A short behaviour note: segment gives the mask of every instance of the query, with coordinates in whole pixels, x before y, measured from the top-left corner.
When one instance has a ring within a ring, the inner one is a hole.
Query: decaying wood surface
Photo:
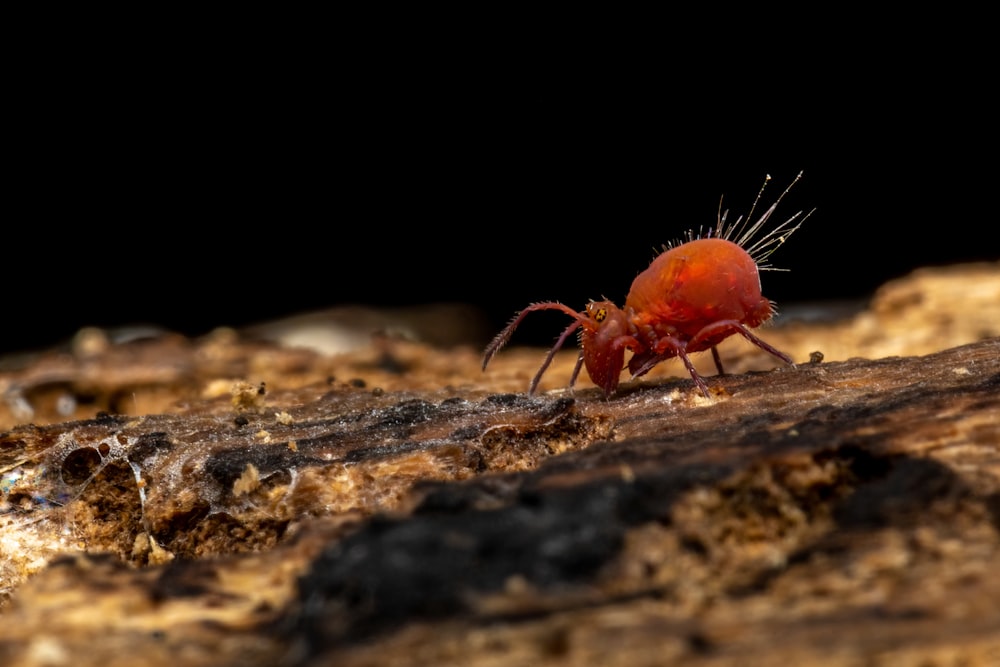
[[[443,349],[385,335],[349,353],[328,355],[223,329],[197,341],[165,333],[117,344],[104,332],[84,330],[70,348],[8,360],[0,371],[0,532],[0,663],[7,665],[698,665],[1000,665],[1000,264],[923,270],[882,288],[868,308],[839,321],[794,320],[760,333],[799,362],[795,368],[773,368],[773,360],[736,339],[721,347],[728,375],[711,377],[711,357],[699,361],[714,395],[704,399],[677,362],[664,363],[639,381],[626,381],[610,401],[583,380],[574,394],[565,389],[576,353],[559,354],[535,398],[523,393],[545,351],[511,348],[482,373],[478,347],[459,345]]]

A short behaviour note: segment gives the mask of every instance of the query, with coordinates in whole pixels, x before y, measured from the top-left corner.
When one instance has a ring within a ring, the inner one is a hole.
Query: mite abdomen
[[[705,326],[720,320],[737,320],[751,327],[757,326],[770,316],[770,303],[762,296],[757,264],[745,250],[733,242],[718,237],[693,240],[670,249],[660,255],[634,280],[625,306],[634,312],[647,314],[643,319],[653,326],[668,325],[683,336],[692,337]]]

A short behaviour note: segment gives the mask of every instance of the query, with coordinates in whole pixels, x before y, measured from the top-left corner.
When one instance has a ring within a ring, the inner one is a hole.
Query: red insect
[[[733,334],[739,334],[763,350],[793,366],[793,360],[749,331],[771,318],[776,306],[761,294],[759,270],[774,269],[765,261],[811,214],[799,212],[760,238],[755,239],[784,197],[801,177],[801,172],[754,224],[749,221],[771,176],[767,176],[747,217],[726,226],[726,213],[720,210],[716,226],[703,237],[688,231],[686,241],[668,245],[633,282],[622,309],[609,300],[591,301],[581,313],[557,302],[535,303],[520,311],[484,351],[483,370],[529,312],[558,309],[573,318],[549,352],[529,386],[529,395],[534,393],[545,370],[572,332],[579,330],[580,355],[569,383],[572,388],[583,365],[594,383],[609,397],[617,388],[627,349],[633,353],[627,365],[633,379],[642,375],[667,358],[679,357],[704,396],[709,397],[708,386],[687,355],[711,349],[718,374],[724,373],[716,345]]]

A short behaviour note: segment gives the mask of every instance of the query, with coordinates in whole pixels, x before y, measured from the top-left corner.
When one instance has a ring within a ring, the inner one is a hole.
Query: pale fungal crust
[[[244,412],[259,412],[263,410],[265,403],[266,391],[265,384],[262,382],[256,385],[248,382],[238,381],[233,383],[230,390],[232,398],[232,405],[237,411]]]
[[[261,483],[258,469],[251,463],[247,463],[240,477],[234,482],[233,491],[234,496],[248,495],[260,488]]]

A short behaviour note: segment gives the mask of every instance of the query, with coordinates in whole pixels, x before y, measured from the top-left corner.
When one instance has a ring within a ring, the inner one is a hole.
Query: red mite
[[[627,365],[633,379],[642,375],[664,360],[679,356],[701,392],[708,398],[708,386],[687,355],[711,349],[718,374],[724,373],[716,345],[733,334],[739,334],[763,350],[793,366],[792,359],[750,332],[773,316],[776,306],[761,294],[759,270],[774,269],[765,261],[811,215],[799,212],[760,238],[755,238],[788,192],[802,176],[801,171],[776,201],[753,223],[749,222],[771,176],[767,176],[747,217],[726,225],[726,213],[720,211],[715,228],[703,235],[688,231],[685,242],[669,244],[633,282],[622,309],[609,300],[591,301],[581,313],[557,302],[536,303],[524,308],[493,340],[484,351],[483,370],[529,312],[544,310],[560,310],[574,319],[549,352],[529,386],[529,395],[534,393],[545,370],[572,332],[579,330],[580,355],[570,381],[571,388],[584,364],[591,379],[608,396],[616,392],[627,349],[633,353]]]

